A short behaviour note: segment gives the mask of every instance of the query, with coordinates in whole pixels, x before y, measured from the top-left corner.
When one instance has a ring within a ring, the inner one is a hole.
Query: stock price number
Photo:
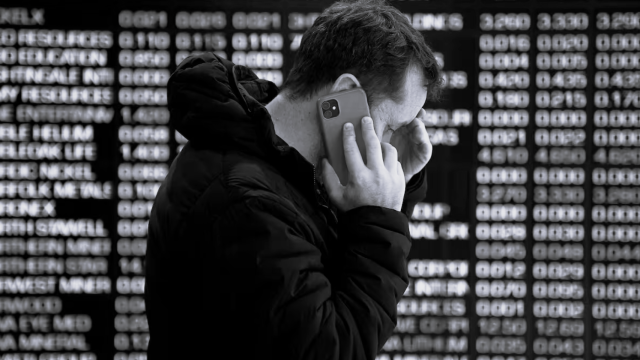
[[[583,355],[585,348],[583,339],[559,338],[553,338],[549,339],[543,338],[538,338],[534,340],[533,349],[535,354],[540,355],[558,355],[562,354],[573,355]]]
[[[637,242],[640,238],[640,226],[632,225],[634,226],[626,225],[610,225],[606,226],[599,224],[595,224],[592,228],[592,237],[594,242],[601,242],[605,241],[610,242]]]
[[[584,163],[586,159],[586,152],[584,148],[574,148],[570,149],[564,148],[551,148],[550,150],[544,146],[537,151],[534,158],[537,163],[557,165],[579,165]]]
[[[599,204],[607,203],[610,204],[640,204],[640,189],[633,187],[634,188],[611,187],[607,189],[603,187],[596,187],[592,190],[593,194],[592,199],[594,203]]]
[[[508,35],[502,34],[490,35],[492,34],[484,34],[480,36],[479,45],[482,52],[489,52],[496,51],[498,52],[515,51],[525,52],[530,50],[530,39],[528,35],[522,34],[517,35],[513,34]]]
[[[640,184],[640,169],[618,168],[610,168],[606,170],[602,168],[594,168],[592,176],[593,185],[636,185]]]
[[[493,110],[483,109],[478,112],[478,122],[480,127],[526,127],[529,122],[529,113],[525,110],[505,110],[499,109]]]
[[[587,68],[588,60],[586,54],[582,52],[553,53],[551,55],[545,52],[537,54],[536,61],[536,66],[538,70],[547,70],[551,69],[556,70],[584,70]]]
[[[573,244],[569,243],[565,244],[553,243],[548,244],[544,243],[536,243],[533,247],[533,256],[535,260],[558,260],[562,259],[578,261],[582,260],[584,255],[584,249],[582,244]]]
[[[534,263],[532,270],[533,277],[536,279],[568,280],[581,280],[584,276],[584,267],[582,263],[574,262],[553,262],[547,263],[538,261]]]
[[[476,179],[479,184],[525,184],[527,180],[527,170],[523,167],[505,167],[497,166],[493,167],[479,166],[476,172]]]
[[[540,89],[556,88],[575,89],[585,89],[588,81],[584,72],[576,72],[564,71],[566,72],[559,71],[552,75],[544,70],[536,74],[536,86]]]
[[[637,127],[640,116],[640,110],[612,110],[608,111],[604,110],[596,110],[593,120],[596,127]]]
[[[617,71],[610,75],[606,72],[602,71],[598,71],[595,76],[595,84],[597,88],[614,88],[614,87],[626,89],[636,88],[640,87],[640,72],[636,71]]]
[[[547,13],[539,13],[537,19],[537,27],[541,30],[585,30],[588,28],[589,20],[587,13],[555,13],[551,15]]]
[[[559,321],[555,319],[538,319],[535,324],[538,336],[545,336],[550,337],[554,336],[573,337],[581,337],[584,333],[584,324],[583,320],[561,320]]]
[[[480,27],[482,31],[494,30],[501,31],[528,30],[531,24],[531,19],[529,14],[523,13],[507,13],[509,14],[499,13],[494,14],[486,13],[480,14]]]
[[[508,259],[523,260],[526,255],[526,248],[521,242],[509,242],[505,243],[501,242],[495,242],[479,241],[477,244],[475,253],[478,259],[491,259],[500,260],[506,258]]]
[[[631,33],[621,34],[623,33],[617,33],[612,35],[606,34],[598,34],[596,38],[596,49],[599,51],[606,51],[610,50],[617,51],[633,51],[640,50],[640,35]]]
[[[592,351],[595,356],[627,357],[640,358],[640,341],[622,340],[606,340],[598,339],[594,341],[593,340]]]
[[[506,203],[510,202],[521,203],[525,203],[527,196],[527,192],[525,187],[520,185],[513,185],[509,186],[497,185],[490,186],[486,185],[478,185],[476,193],[478,203]]]
[[[607,13],[602,12],[597,14],[596,19],[596,23],[597,29],[602,30],[631,30],[640,28],[640,13],[624,12],[626,13],[619,12],[615,12],[611,15]]]
[[[534,202],[539,203],[574,203],[579,204],[583,202],[585,198],[584,190],[582,187],[572,186],[552,186],[548,187],[544,186],[536,186],[534,189]]]
[[[535,204],[533,211],[533,217],[536,222],[544,222],[548,221],[553,222],[582,222],[584,218],[584,207],[581,205],[560,205],[552,204],[554,205]]]
[[[592,180],[595,185],[640,185],[640,169],[631,168],[610,168],[606,170],[602,168],[594,168],[592,175]]]
[[[520,54],[513,52],[505,53],[501,52],[493,54],[486,52],[480,54],[479,61],[479,67],[483,70],[509,70],[528,69],[529,65],[529,58],[527,53],[520,53]]]
[[[149,332],[148,320],[146,315],[131,315],[117,314],[114,320],[114,326],[117,331],[122,332]]]
[[[123,144],[120,148],[124,162],[133,160],[163,162],[168,161],[170,154],[169,146],[165,144],[152,145],[144,144],[140,144],[132,148],[130,144]]]
[[[605,70],[609,69],[620,70],[625,69],[627,70],[640,69],[640,53],[631,53],[617,52],[611,53],[605,52],[601,52],[596,54],[595,65],[596,63],[596,69],[601,70]]]
[[[476,349],[479,353],[486,354],[484,353],[501,354],[524,354],[526,351],[526,343],[524,337],[505,337],[499,336],[495,337],[479,336],[476,342]]]
[[[636,245],[632,247],[630,245],[608,244],[593,244],[592,249],[592,257],[594,261],[609,261],[616,262],[621,260],[632,261],[640,261],[640,245]]]
[[[585,127],[587,120],[586,112],[583,110],[553,110],[550,112],[546,110],[537,110],[535,116],[535,122],[538,127],[546,128],[547,127]]]
[[[636,264],[628,264],[612,263],[606,265],[602,263],[593,263],[591,274],[593,279],[598,281],[602,280],[617,281],[640,281],[640,265]],[[593,288],[596,288],[595,283]]]
[[[509,146],[526,145],[526,133],[524,129],[503,129],[499,128],[495,129],[490,129],[482,128],[478,130],[478,143],[483,146]]]
[[[132,49],[136,48],[143,49],[147,47],[150,49],[154,49],[165,50],[169,48],[170,44],[170,35],[166,32],[159,32],[155,33],[153,32],[141,32],[133,33],[129,31],[124,31],[119,34],[119,46],[123,49]]]
[[[552,51],[556,52],[571,51],[587,51],[588,47],[588,37],[584,34],[556,34],[552,37],[547,34],[542,34],[537,37],[537,47],[539,51],[544,52]]]
[[[582,224],[559,224],[534,224],[533,233],[534,240],[539,241],[543,241],[547,240],[554,241],[582,241],[584,238],[584,228]]]
[[[582,318],[584,314],[584,303],[580,301],[558,300],[553,300],[549,301],[545,300],[536,300],[533,306],[534,316],[540,318],[544,318],[548,317],[553,318]]]
[[[640,130],[624,129],[596,129],[594,132],[594,145],[599,146],[611,146],[615,147],[619,146],[628,147],[640,145]]]
[[[547,184],[558,185],[583,185],[585,177],[585,172],[583,168],[556,167],[548,168],[538,167],[534,169],[534,183],[541,185]]]
[[[594,323],[594,328],[597,337],[614,338],[640,338],[640,322],[636,321],[620,321],[618,322],[610,320],[605,321],[599,320]]]
[[[494,75],[488,71],[482,71],[479,75],[478,82],[481,88],[489,89],[498,87],[503,88],[512,89],[516,88],[521,89],[525,89],[529,87],[530,81],[529,74],[523,71],[507,71],[509,72],[500,71]]]
[[[480,318],[478,321],[479,333],[485,335],[523,335],[526,333],[527,325],[525,319],[521,318],[507,318],[503,319],[495,318]]]
[[[193,33],[181,32],[176,35],[176,45],[177,49],[182,50],[225,50],[227,43],[226,36],[222,33],[207,33],[203,34],[199,33]]]
[[[565,91],[555,90],[550,93],[544,89],[536,93],[535,101],[538,108],[559,108],[570,107],[582,108],[586,107],[587,101],[584,91]]]
[[[526,272],[526,267],[524,262],[520,261],[511,262],[511,261],[504,262],[500,261],[493,261],[491,262],[482,260],[476,263],[476,276],[481,279],[489,278],[500,279],[507,278],[524,279]]]
[[[476,226],[476,236],[478,240],[516,240],[520,241],[526,239],[526,227],[524,223],[493,223],[491,224],[480,222]],[[482,243],[481,245],[476,247],[476,253],[480,252],[481,256],[494,256],[490,254],[498,255],[500,245],[489,245]],[[513,251],[514,247],[513,246],[507,251]],[[520,247],[516,247],[518,248],[517,252],[520,252]],[[514,254],[508,254],[511,256]]]
[[[515,205],[505,204],[495,204],[491,205],[485,204],[479,204],[476,209],[476,218],[480,221],[513,221],[520,222],[526,220],[527,211],[526,206],[519,204]]]
[[[535,298],[567,299],[581,299],[584,294],[584,289],[581,283],[575,282],[562,282],[554,281],[550,282],[540,281],[536,281],[533,285],[533,294]]]
[[[592,313],[594,318],[599,319],[622,319],[626,320],[631,319],[636,320],[640,320],[640,305],[636,302],[608,302],[608,303],[597,301],[592,305]]]
[[[640,285],[633,283],[610,283],[606,284],[599,282],[597,282],[592,285],[592,295],[595,300],[621,300],[625,301],[629,300],[636,301],[640,300]]]
[[[599,223],[603,222],[616,223],[640,223],[640,207],[636,206],[628,206],[624,205],[620,206],[616,205],[605,206],[601,205],[597,205],[592,208],[592,217],[593,221]]]

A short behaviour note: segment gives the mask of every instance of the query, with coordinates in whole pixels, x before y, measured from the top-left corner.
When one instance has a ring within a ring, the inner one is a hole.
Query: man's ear
[[[345,73],[340,75],[333,84],[331,88],[330,93],[332,93],[350,89],[358,87],[362,87],[361,86],[357,78],[353,75],[349,73]]]

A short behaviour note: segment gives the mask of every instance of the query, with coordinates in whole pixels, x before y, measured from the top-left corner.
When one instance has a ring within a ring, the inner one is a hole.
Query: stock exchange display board
[[[640,359],[640,3],[636,1],[576,1],[408,0],[390,2],[402,11],[436,53],[446,80],[443,101],[425,104],[434,155],[428,167],[429,193],[416,207],[409,223],[413,244],[408,262],[409,286],[398,306],[398,326],[379,354],[377,360],[481,360]],[[190,54],[209,51],[255,70],[256,75],[282,86],[304,32],[330,1],[162,1],[48,2],[4,0],[0,8],[0,359],[42,360],[145,359],[149,333],[143,298],[147,224],[154,197],[172,162],[187,140],[170,127],[165,84],[179,63]]]

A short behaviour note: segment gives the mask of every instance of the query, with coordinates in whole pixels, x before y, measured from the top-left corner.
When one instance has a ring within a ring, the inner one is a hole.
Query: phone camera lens
[[[324,110],[328,110],[330,106],[329,102],[326,101],[322,103],[322,109]]]
[[[332,117],[332,112],[328,110],[324,112],[324,117],[328,119]]]

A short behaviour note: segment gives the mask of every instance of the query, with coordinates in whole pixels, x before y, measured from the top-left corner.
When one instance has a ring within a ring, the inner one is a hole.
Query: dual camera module
[[[333,99],[329,99],[329,100],[322,102],[321,106],[323,111],[323,116],[327,119],[334,118],[332,117],[337,117],[340,113],[340,111],[337,100]]]

